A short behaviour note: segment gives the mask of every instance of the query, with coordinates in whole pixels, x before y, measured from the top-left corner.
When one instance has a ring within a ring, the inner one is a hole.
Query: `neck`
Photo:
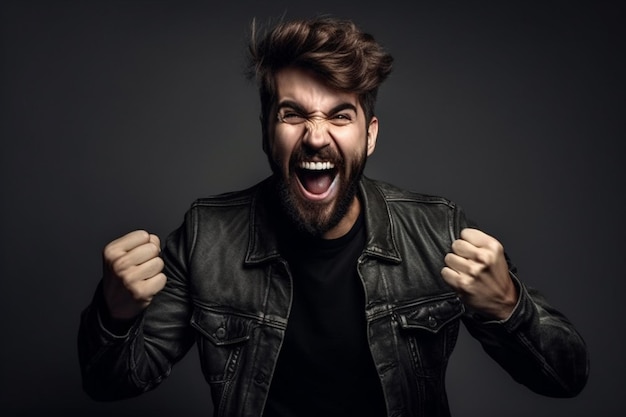
[[[322,236],[325,239],[335,239],[343,236],[350,231],[353,226],[358,218],[361,209],[361,205],[358,197],[355,195],[352,202],[345,215],[339,222],[336,226],[324,233]]]

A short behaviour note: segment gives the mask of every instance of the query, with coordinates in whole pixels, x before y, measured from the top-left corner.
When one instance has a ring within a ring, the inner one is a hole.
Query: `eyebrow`
[[[310,114],[313,112],[307,112],[305,108],[297,102],[290,100],[285,100],[278,104],[277,110],[284,108],[290,108],[302,114]],[[353,104],[348,102],[344,102],[339,104],[334,107],[329,111],[323,114],[330,115],[335,114],[344,110],[351,110],[358,114],[357,107]]]

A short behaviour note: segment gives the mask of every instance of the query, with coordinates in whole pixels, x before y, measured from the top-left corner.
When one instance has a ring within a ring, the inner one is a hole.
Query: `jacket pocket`
[[[198,334],[197,341],[203,373],[208,383],[219,383],[229,381],[234,377],[241,362],[253,329],[253,319],[225,312],[196,307],[192,315],[191,326],[197,330]]]
[[[459,327],[459,318],[464,312],[464,307],[460,299],[454,295],[425,301],[403,308],[396,312],[396,316],[402,337],[405,341],[415,371],[418,376],[429,377],[442,377],[449,357],[456,343]]]

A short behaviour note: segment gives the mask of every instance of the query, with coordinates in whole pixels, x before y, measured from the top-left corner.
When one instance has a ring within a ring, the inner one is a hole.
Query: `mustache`
[[[318,150],[312,150],[306,147],[300,146],[292,152],[290,159],[290,168],[292,169],[298,166],[302,162],[315,160],[332,162],[336,168],[344,167],[345,163],[344,158],[336,151],[328,147]]]

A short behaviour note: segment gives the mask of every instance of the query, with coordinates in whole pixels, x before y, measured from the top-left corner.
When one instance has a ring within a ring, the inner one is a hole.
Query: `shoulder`
[[[215,207],[217,208],[222,207],[230,207],[234,208],[244,206],[249,206],[255,197],[259,188],[260,188],[262,183],[260,183],[246,189],[222,193],[211,196],[196,199],[192,204],[190,208],[191,210],[196,209],[209,209]]]
[[[366,194],[366,211],[372,219],[378,222],[384,222],[386,217],[394,229],[407,231],[407,233],[416,234],[424,233],[455,237],[459,235],[460,231],[468,224],[467,219],[461,207],[451,200],[441,196],[428,194],[407,190],[383,181],[364,178],[363,187]]]
[[[232,231],[240,229],[245,230],[250,221],[252,211],[255,205],[255,201],[262,195],[265,181],[263,181],[245,189],[217,194],[216,195],[199,198],[193,201],[186,213],[184,222],[188,228],[195,229],[196,233],[208,231],[212,233]]]
[[[446,209],[453,209],[457,208],[457,204],[449,199],[441,196],[416,192],[402,188],[384,181],[367,178],[364,178],[364,184],[367,192],[375,192],[379,193],[387,204],[392,205],[410,205]]]
[[[196,199],[190,206],[188,213],[232,213],[232,214],[248,212],[255,206],[257,201],[263,198],[268,193],[270,178],[267,178],[247,188],[239,190],[226,192]]]

